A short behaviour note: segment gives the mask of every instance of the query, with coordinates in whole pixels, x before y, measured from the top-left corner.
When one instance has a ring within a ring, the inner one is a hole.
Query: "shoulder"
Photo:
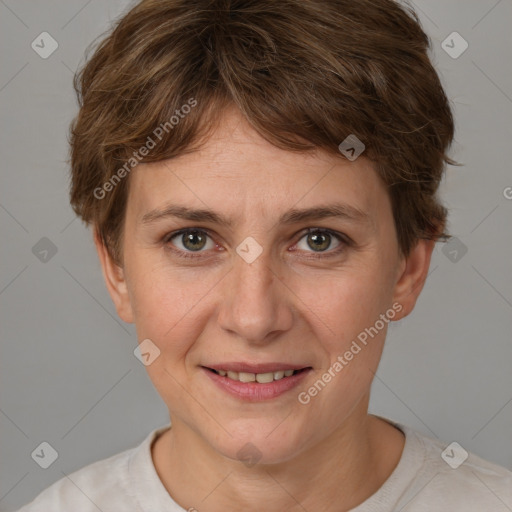
[[[512,472],[505,468],[485,460],[466,450],[456,442],[446,443],[430,438],[408,428],[407,434],[413,438],[423,456],[423,463],[419,472],[414,496],[410,502],[418,505],[417,510],[426,510],[430,507],[435,506],[454,511],[463,510],[467,512],[489,510],[506,512],[512,510]]]
[[[112,496],[116,496],[118,500],[124,493],[120,492],[124,477],[127,473],[127,467],[130,454],[135,450],[131,449],[89,465],[62,478],[43,491],[31,502],[21,508],[18,512],[46,512],[50,510],[57,512],[69,510],[84,512],[96,512],[111,501]]]
[[[140,445],[91,464],[65,476],[40,493],[35,499],[21,508],[16,512],[67,512],[71,510],[75,512],[96,512],[100,510],[111,510],[116,509],[128,512],[139,510],[136,497],[130,484],[131,477],[131,467],[135,458],[146,452],[149,445],[154,436],[156,431],[152,431]]]

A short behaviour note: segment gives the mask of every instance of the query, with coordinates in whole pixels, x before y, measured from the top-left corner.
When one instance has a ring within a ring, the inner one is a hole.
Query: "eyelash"
[[[314,259],[333,257],[339,255],[348,247],[352,244],[352,240],[347,236],[329,229],[323,228],[308,228],[305,233],[303,233],[296,243],[306,236],[312,233],[319,234],[327,234],[337,239],[340,243],[339,247],[331,251],[322,252],[316,253],[312,252],[307,258]],[[189,232],[196,231],[205,234],[213,240],[213,237],[209,230],[191,227],[190,228],[186,228],[164,235],[163,242],[167,249],[171,251],[180,258],[191,259],[202,257],[202,251],[198,251],[195,253],[191,251],[183,251],[172,246],[171,242],[174,238]]]

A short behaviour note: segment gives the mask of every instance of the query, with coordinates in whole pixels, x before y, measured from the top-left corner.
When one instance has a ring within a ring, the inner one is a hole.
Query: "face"
[[[400,256],[389,197],[370,161],[362,156],[352,162],[323,152],[295,153],[276,148],[254,132],[236,112],[226,112],[221,125],[200,151],[167,161],[138,166],[131,174],[123,244],[123,269],[113,265],[103,247],[97,243],[109,291],[123,320],[135,323],[139,342],[148,338],[161,354],[145,368],[169,410],[174,429],[192,434],[219,453],[233,459],[240,458],[240,449],[249,442],[259,450],[262,463],[285,461],[337,433],[351,418],[365,414],[371,382],[382,352],[387,326],[410,312],[425,280],[432,246],[421,241],[406,260]],[[283,376],[283,370],[297,370],[292,376]]]

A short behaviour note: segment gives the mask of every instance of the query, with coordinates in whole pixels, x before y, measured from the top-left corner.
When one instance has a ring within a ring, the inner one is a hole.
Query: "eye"
[[[185,253],[190,252],[200,252],[204,249],[208,250],[214,248],[215,244],[209,235],[203,230],[197,229],[185,229],[170,235],[166,238],[165,242],[174,246],[180,251]]]
[[[299,241],[296,245],[296,247],[307,252],[311,252],[310,249],[312,249],[314,253],[318,253],[329,252],[329,254],[336,254],[345,248],[348,243],[342,236],[329,230],[315,228],[311,228]],[[326,251],[332,247],[334,239],[335,244],[333,248],[335,250]]]
[[[326,229],[316,228],[309,228],[307,231],[291,249],[293,252],[297,249],[311,253],[309,257],[325,257],[338,255],[350,245],[350,240],[341,234]],[[163,240],[165,246],[179,257],[184,258],[189,258],[200,257],[202,253],[217,247],[221,249],[213,240],[211,236],[206,230],[197,228],[186,228],[179,231],[168,234]]]

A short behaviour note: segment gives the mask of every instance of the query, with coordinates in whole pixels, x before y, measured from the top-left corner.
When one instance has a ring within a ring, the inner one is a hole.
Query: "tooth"
[[[260,383],[269,383],[273,381],[274,379],[274,374],[272,372],[268,373],[256,374],[256,381]]]
[[[238,379],[242,382],[252,382],[256,381],[256,376],[254,373],[240,372],[239,373]]]
[[[230,379],[246,383],[254,382],[263,383],[269,383],[275,380],[279,380],[284,377],[288,377],[294,374],[295,370],[282,370],[271,372],[257,374],[246,372],[239,372],[220,370],[216,370],[218,374],[222,376],[226,376]]]

